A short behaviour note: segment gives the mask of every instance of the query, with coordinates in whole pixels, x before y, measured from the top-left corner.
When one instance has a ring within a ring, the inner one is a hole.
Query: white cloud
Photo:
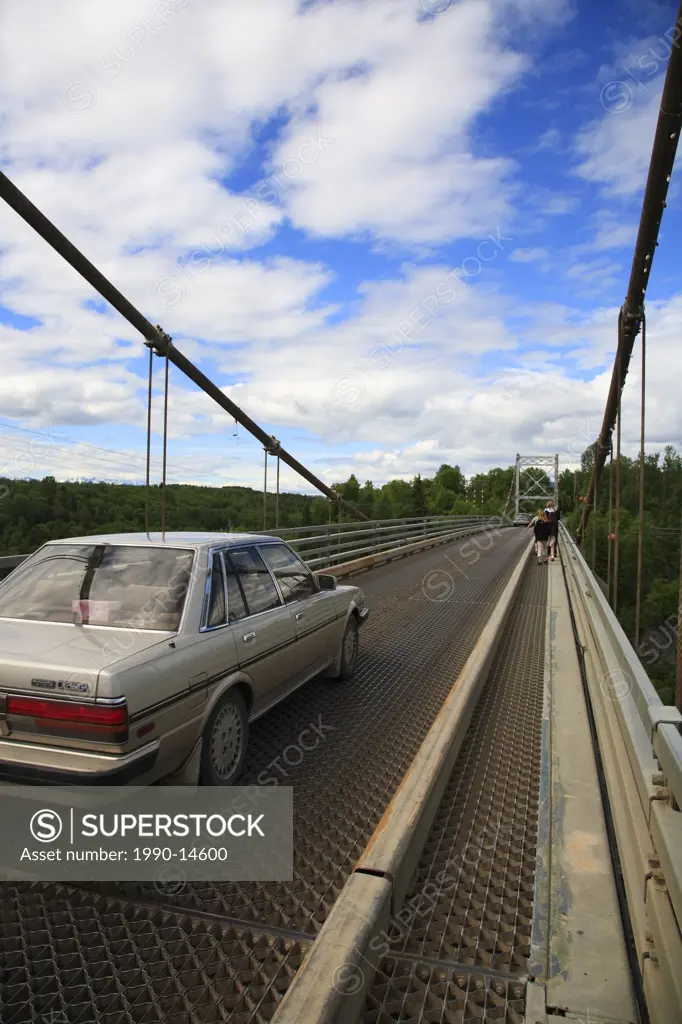
[[[513,229],[515,165],[497,151],[478,148],[477,119],[516,86],[530,62],[512,46],[514,13],[530,20],[565,15],[565,4],[461,0],[443,17],[418,22],[418,0],[317,3],[301,15],[297,0],[178,3],[164,25],[148,19],[147,0],[98,7],[81,0],[56,5],[7,0],[0,35],[0,158],[9,175],[152,321],[162,323],[183,350],[222,381],[255,418],[294,435],[293,450],[331,482],[354,471],[377,480],[435,470],[442,461],[458,462],[469,470],[511,459],[517,450],[561,450],[589,417],[599,420],[607,388],[616,310],[579,315],[568,307],[527,307],[498,288],[504,260],[545,259],[542,248],[513,250],[506,240],[473,274],[450,278],[450,266],[404,267],[390,279],[367,282],[340,312],[326,297],[337,282],[322,263],[252,252],[284,223],[318,237],[369,235],[371,244],[422,245],[470,236],[472,262],[480,237]],[[110,475],[140,479],[145,467],[136,444],[145,425],[145,374],[130,358],[146,354],[138,336],[118,315],[83,307],[91,289],[10,211],[0,207],[0,301],[42,323],[28,332],[0,327],[0,347],[6,356],[0,391],[5,416],[31,426],[126,427],[126,443],[110,454],[74,446],[53,457],[57,475]],[[242,433],[233,440],[229,417],[172,373],[170,469],[175,479],[260,483],[262,450]],[[650,318],[651,383],[673,402],[674,362],[654,358],[679,335],[682,308],[673,301]],[[612,159],[605,121],[582,136],[584,175],[612,186],[629,150]],[[242,180],[254,160],[253,134],[270,138],[266,172],[278,175],[277,196],[265,189],[248,205],[222,182]],[[529,200],[537,213],[563,215],[575,209],[575,198],[539,188]],[[652,430],[680,433],[680,424],[663,416],[652,409]],[[574,270],[579,277],[609,274],[603,263]],[[301,486],[296,477],[283,469],[282,486]],[[616,229],[602,224],[600,250]],[[580,369],[596,375],[589,383],[575,383]],[[443,302],[444,285],[455,297]]]
[[[601,98],[605,113],[576,137],[576,152],[581,161],[576,170],[581,177],[601,185],[607,194],[627,199],[644,188],[650,160],[661,97],[662,83],[661,77],[645,86],[624,76],[622,81],[614,80],[602,87]]]
[[[489,291],[465,292],[424,333],[414,332],[415,347],[399,350],[390,333],[403,314],[396,297],[403,294],[409,306],[433,286],[419,272],[409,279],[368,288],[365,306],[352,323],[313,334],[304,346],[287,342],[266,361],[254,352],[248,389],[232,388],[230,394],[250,412],[297,432],[296,453],[330,484],[352,473],[379,483],[397,475],[432,474],[442,462],[459,463],[468,474],[512,462],[516,452],[559,452],[562,464],[574,464],[598,431],[610,380],[616,337],[617,308],[603,308],[586,317],[559,307],[529,307],[519,311],[532,318],[523,355],[503,321],[504,297]],[[187,389],[176,373],[171,391],[170,479],[200,483],[241,482],[258,488],[262,482],[262,451],[242,430],[238,439],[232,438],[230,419],[202,395]],[[682,329],[682,295],[650,306],[648,323],[647,418],[648,451],[661,450],[664,443],[682,444],[682,412],[676,393],[682,360],[676,341]],[[143,445],[135,457],[95,456],[80,448],[69,460],[52,452],[35,465],[34,472],[143,480]],[[144,381],[122,377],[105,396],[96,392],[93,373],[86,390],[99,404],[96,414],[115,422],[119,414],[143,427]],[[636,454],[639,428],[639,361],[636,349],[623,397],[623,447],[628,455]],[[69,389],[67,377],[48,375],[37,380],[38,393],[33,399],[34,421],[46,429],[50,411]],[[395,347],[387,363],[371,358],[383,338]],[[282,488],[301,489],[301,480],[283,468]],[[294,393],[282,391],[282,375],[297,381]],[[155,442],[155,480],[160,479],[158,436]],[[155,430],[160,426],[161,400],[155,400]],[[136,409],[125,409],[126,395],[136,395]],[[499,351],[494,369],[487,360],[492,349]],[[346,377],[346,391],[334,387],[340,377]],[[2,395],[5,410],[11,394],[8,387]],[[115,408],[103,404],[110,397]]]
[[[537,248],[519,248],[514,250],[509,257],[513,262],[528,263],[543,260],[549,257],[549,252],[544,248],[539,247]]]
[[[461,3],[442,17],[414,28],[411,8],[397,3],[394,16],[376,49],[366,58],[375,62],[364,74],[341,80],[327,79],[316,91],[316,111],[312,118],[295,123],[274,157],[279,165],[296,153],[302,139],[318,128],[322,136],[335,140],[324,160],[317,161],[292,194],[289,210],[296,224],[316,233],[331,235],[368,231],[402,241],[431,242],[482,233],[509,216],[509,190],[504,181],[514,167],[507,159],[475,157],[471,151],[469,136],[472,120],[519,77],[525,63],[520,56],[499,48],[492,33],[493,17],[490,5]]]
[[[590,294],[598,295],[606,289],[618,283],[622,276],[622,269],[621,265],[612,260],[604,258],[583,259],[569,267],[566,271],[567,278],[579,282],[583,289],[587,289]]]
[[[419,242],[474,235],[509,215],[511,161],[499,156],[476,156],[470,143],[473,120],[520,78],[526,58],[497,41],[501,26],[520,14],[544,24],[563,12],[563,2],[464,0],[441,18],[417,22],[423,9],[417,0],[392,0],[391,5],[358,0],[314,5],[302,13],[296,0],[260,0],[259,4],[179,1],[150,5],[144,0],[125,0],[97,11],[85,0],[68,0],[57,8],[43,0],[31,6],[10,0],[3,6],[0,51],[0,87],[3,134],[0,155],[19,184],[67,230],[81,230],[96,258],[124,245],[158,245],[179,248],[208,244],[214,231],[237,215],[242,202],[216,182],[237,168],[255,124],[285,111],[290,119],[284,138],[272,153],[272,172],[290,171],[282,201],[261,207],[256,228],[248,232],[229,231],[227,249],[258,244],[281,220],[284,209],[303,229],[336,235],[372,230],[386,237]],[[315,153],[310,137],[334,138],[331,150]]]
[[[410,436],[429,440],[391,445],[392,451],[353,452],[336,470],[339,477],[363,467],[363,475],[379,483],[395,475],[432,474],[442,462],[458,463],[469,474],[497,465],[511,464],[517,451],[524,453],[559,453],[561,466],[578,464],[581,452],[597,437],[610,381],[617,310],[599,311],[594,319],[570,329],[576,344],[586,334],[597,353],[584,361],[606,365],[590,381],[579,381],[568,375],[565,364],[538,369],[512,369],[475,381],[434,373],[427,387],[419,380],[414,387],[422,392],[423,402]],[[674,343],[682,327],[682,296],[649,309],[647,386],[649,398],[647,417],[647,452],[660,451],[667,442],[682,447],[682,409],[675,399],[676,380],[682,371],[682,355]],[[634,458],[639,446],[639,361],[635,354],[624,392],[622,445],[624,453]],[[610,353],[605,353],[604,337],[611,337]]]
[[[635,242],[637,231],[637,223],[626,218],[624,222],[623,216],[611,211],[601,211],[594,217],[595,236],[589,247],[596,251],[601,251],[625,247],[630,248]]]
[[[538,152],[555,150],[560,146],[562,139],[561,132],[555,127],[550,127],[540,136],[535,148]]]

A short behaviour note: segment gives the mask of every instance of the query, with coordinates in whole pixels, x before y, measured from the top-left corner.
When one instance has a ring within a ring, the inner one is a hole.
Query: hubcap
[[[217,776],[222,779],[228,778],[233,772],[240,759],[243,739],[243,727],[240,715],[235,707],[231,704],[221,709],[214,723],[211,738],[211,764]]]
[[[355,629],[349,625],[344,640],[344,657],[347,666],[352,666],[355,660],[357,649],[357,638]]]

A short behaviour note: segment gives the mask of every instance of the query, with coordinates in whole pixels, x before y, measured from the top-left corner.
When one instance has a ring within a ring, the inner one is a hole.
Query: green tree
[[[416,474],[412,482],[413,515],[417,517],[422,517],[427,515],[428,511],[424,484],[420,474]]]

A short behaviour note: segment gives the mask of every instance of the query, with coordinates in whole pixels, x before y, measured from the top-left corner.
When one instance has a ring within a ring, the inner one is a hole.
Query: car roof
[[[83,544],[103,544],[166,547],[172,548],[189,547],[196,549],[205,548],[218,545],[233,546],[249,543],[282,542],[279,537],[263,534],[196,532],[166,532],[165,535],[158,533],[130,533],[108,534],[63,538],[46,543],[60,545]]]

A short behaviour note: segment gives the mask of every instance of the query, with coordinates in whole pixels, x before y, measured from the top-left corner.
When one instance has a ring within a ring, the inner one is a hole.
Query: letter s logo
[[[33,815],[30,822],[30,832],[37,841],[45,843],[55,841],[61,833],[63,827],[61,818],[55,811],[48,809],[42,809]]]

